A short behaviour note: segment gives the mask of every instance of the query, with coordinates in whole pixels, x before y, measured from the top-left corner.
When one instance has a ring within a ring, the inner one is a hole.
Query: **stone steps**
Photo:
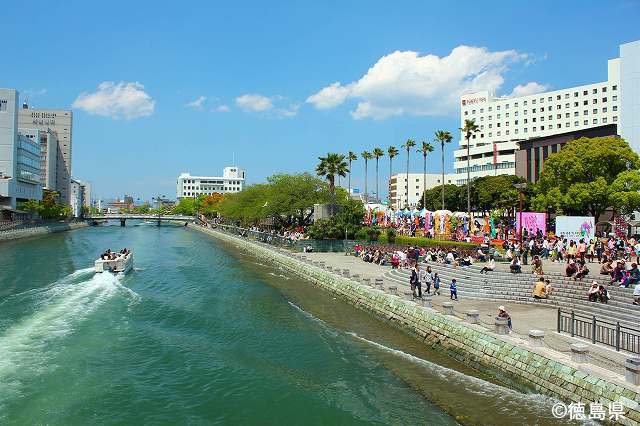
[[[586,300],[587,283],[583,283],[581,289],[579,284],[551,283],[554,288],[551,298],[538,300],[531,297],[534,281],[533,277],[512,279],[514,274],[502,272],[493,272],[488,276],[478,273],[479,269],[474,272],[467,268],[456,268],[432,264],[432,269],[439,274],[442,282],[441,287],[447,292],[451,278],[455,278],[459,281],[458,294],[462,297],[490,300],[502,300],[520,303],[533,303],[574,310],[589,315],[593,315],[610,320],[636,325],[640,309],[631,304],[633,298],[629,289],[610,289],[613,299],[606,305]],[[385,275],[385,279],[397,285],[409,286],[409,271],[392,270]],[[622,290],[616,296],[612,290]]]

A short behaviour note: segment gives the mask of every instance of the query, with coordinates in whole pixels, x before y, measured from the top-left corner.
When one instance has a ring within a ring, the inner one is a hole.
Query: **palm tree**
[[[410,138],[401,146],[406,149],[407,155],[406,178],[406,194],[405,207],[408,207],[409,191],[409,165],[410,151],[416,144],[416,142],[412,139]]]
[[[389,205],[391,205],[391,188],[392,166],[392,162],[393,158],[399,154],[399,152],[397,148],[393,146],[389,146],[387,150],[387,154],[389,158],[390,163],[388,164],[390,165],[389,172]]]
[[[373,155],[369,152],[367,151],[363,151],[360,156],[364,159],[365,165],[365,203],[368,203],[368,192],[367,188],[368,172],[368,160],[372,159]]]
[[[475,123],[475,119],[465,119],[463,127],[458,129],[463,133],[467,143],[467,205],[469,224],[473,223],[472,222],[471,215],[470,192],[470,140],[473,133],[479,132],[479,126]]]
[[[435,132],[435,139],[441,143],[441,149],[442,171],[442,210],[446,209],[445,208],[445,194],[444,187],[445,183],[444,172],[444,149],[445,143],[450,143],[453,138],[449,131],[439,130]]]
[[[416,151],[423,154],[423,208],[426,208],[426,165],[427,155],[429,152],[433,152],[434,149],[432,144],[424,141],[422,143],[422,147]]]
[[[379,192],[378,178],[379,158],[385,155],[384,151],[380,148],[374,148],[373,152],[372,153],[376,160],[376,199],[378,203],[380,199]]]
[[[320,161],[316,168],[317,175],[326,178],[328,182],[329,190],[332,202],[332,214],[335,204],[335,180],[336,176],[340,176],[345,177],[347,172],[349,172],[345,156],[337,153],[328,153],[326,157],[317,157]]]
[[[351,195],[351,179],[352,161],[354,161],[358,159],[357,155],[354,152],[350,151],[346,157],[349,163],[349,170],[348,187],[348,191],[350,197]]]

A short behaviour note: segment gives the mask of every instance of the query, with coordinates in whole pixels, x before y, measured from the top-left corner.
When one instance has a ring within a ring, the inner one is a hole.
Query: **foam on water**
[[[0,335],[0,411],[7,400],[21,395],[22,378],[31,378],[56,367],[50,365],[49,361],[53,354],[50,346],[51,342],[64,338],[73,332],[81,322],[106,301],[118,293],[123,294],[129,299],[135,301],[139,300],[139,295],[121,284],[122,276],[107,273],[93,274],[93,268],[86,268],[72,273],[46,287],[32,290],[13,295],[5,300],[2,304],[13,303],[20,304],[25,302],[35,308],[31,314],[6,328]]]

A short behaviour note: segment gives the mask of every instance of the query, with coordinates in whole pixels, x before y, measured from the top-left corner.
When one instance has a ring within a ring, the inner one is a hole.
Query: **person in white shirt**
[[[495,261],[493,257],[494,256],[492,256],[489,261],[480,271],[480,273],[488,273],[489,271],[493,271],[495,268]]]

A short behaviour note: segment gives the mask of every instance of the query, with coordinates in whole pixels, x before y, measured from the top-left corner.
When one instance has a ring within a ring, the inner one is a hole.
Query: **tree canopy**
[[[545,162],[537,186],[536,195],[533,201],[533,207],[541,211],[553,211],[564,214],[584,214],[588,212],[598,221],[599,216],[609,207],[614,207],[623,212],[629,212],[639,207],[640,200],[634,188],[640,187],[640,158],[623,139],[615,137],[601,137],[597,138],[581,138],[570,142],[560,151],[549,156]]]

